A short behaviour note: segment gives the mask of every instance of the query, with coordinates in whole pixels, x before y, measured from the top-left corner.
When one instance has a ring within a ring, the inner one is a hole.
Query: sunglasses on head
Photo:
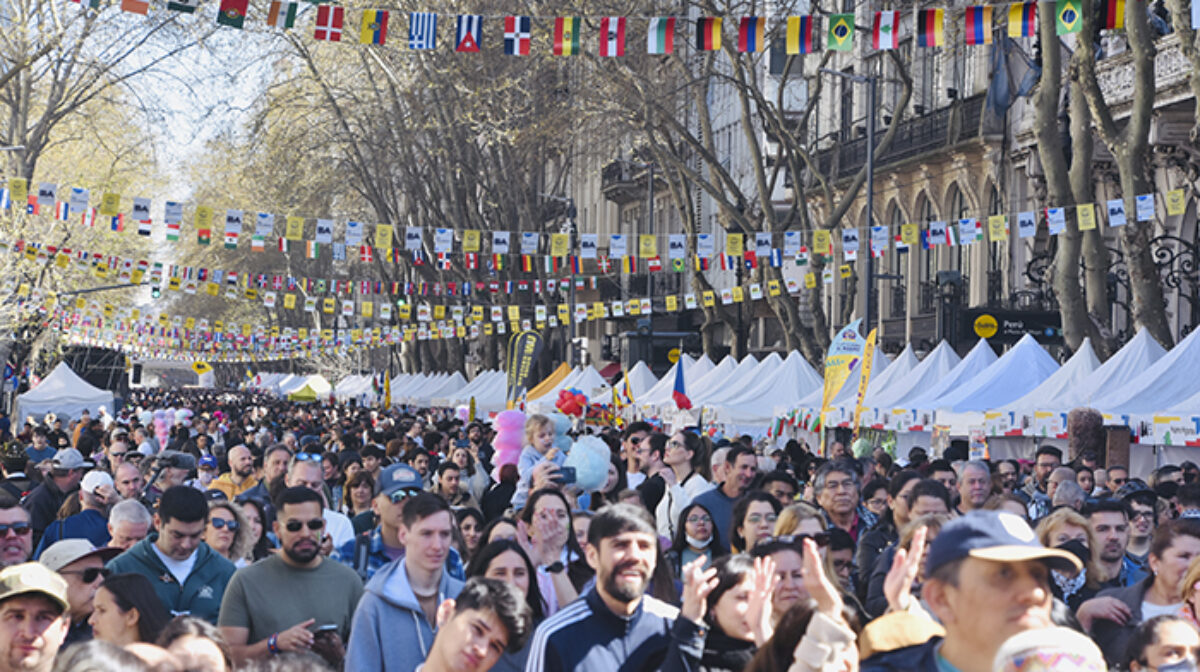
[[[322,455],[314,453],[301,452],[294,455],[294,459],[301,462],[310,461],[318,462],[322,461]]]
[[[239,524],[237,520],[228,520],[221,518],[212,518],[210,521],[213,527],[217,529],[226,528],[231,531],[237,531],[239,527]]]
[[[286,523],[285,528],[290,532],[299,532],[305,525],[310,530],[317,531],[323,529],[325,522],[322,518],[317,518],[315,519],[311,519],[306,522],[303,521],[291,520]]]
[[[802,546],[802,542],[806,539],[811,539],[820,549],[828,546],[830,539],[829,534],[823,532],[814,534],[802,534],[775,536],[769,537],[759,540],[756,546],[760,546],[768,544],[778,544],[792,546]]]
[[[58,574],[79,575],[83,583],[88,584],[92,583],[101,577],[107,578],[112,573],[109,569],[101,567],[92,567],[82,570],[60,570]]]
[[[22,536],[31,533],[31,526],[29,523],[19,522],[18,523],[6,524],[0,524],[0,537],[5,536],[11,530],[15,535]]]
[[[405,489],[397,490],[389,495],[389,499],[394,503],[398,503],[408,498],[421,493],[422,489],[412,488],[403,488]]]

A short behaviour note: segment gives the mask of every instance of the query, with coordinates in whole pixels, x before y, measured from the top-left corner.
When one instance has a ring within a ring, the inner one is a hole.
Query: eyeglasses
[[[686,448],[685,442],[674,439],[672,439],[667,442],[667,447],[672,448]]]
[[[233,532],[239,530],[239,523],[235,520],[228,520],[221,518],[213,518],[209,521],[215,529],[227,528],[229,531]]]
[[[306,521],[308,522],[294,520],[290,520],[285,524],[285,528],[290,532],[299,532],[305,525],[309,530],[316,531],[323,529],[325,525],[325,521],[321,518],[316,518]]]
[[[1119,486],[1124,484],[1129,480],[1126,478],[1113,478],[1109,480],[1111,480],[1115,485]]]
[[[0,524],[0,537],[6,536],[10,530],[17,536],[22,536],[31,533],[31,525],[28,523],[19,522],[21,523],[5,524]]]
[[[58,574],[75,575],[79,575],[84,584],[89,584],[93,583],[98,579],[102,577],[107,578],[112,573],[109,569],[101,567],[92,567],[82,570],[59,570]]]
[[[1136,520],[1144,518],[1147,519],[1152,519],[1154,514],[1148,511],[1136,511],[1131,515],[1131,520]]]
[[[388,495],[389,499],[394,503],[399,503],[409,497],[414,496],[423,492],[421,489],[415,488],[403,488]]]
[[[816,545],[821,548],[828,546],[831,537],[825,532],[810,535],[806,534],[775,536],[763,538],[757,542],[756,546],[761,546],[771,544],[791,545],[800,546],[805,539],[812,539]]]
[[[712,522],[712,517],[705,515],[691,515],[687,517],[686,522],[690,524],[700,524],[698,523],[711,524]]]

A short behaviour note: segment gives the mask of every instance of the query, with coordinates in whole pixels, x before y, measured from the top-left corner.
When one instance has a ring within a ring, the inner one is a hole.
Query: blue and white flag
[[[409,48],[413,50],[434,50],[436,46],[437,14],[430,12],[411,12],[410,16],[409,37]]]
[[[481,38],[482,15],[458,15],[456,19],[456,33],[455,52],[480,52]]]

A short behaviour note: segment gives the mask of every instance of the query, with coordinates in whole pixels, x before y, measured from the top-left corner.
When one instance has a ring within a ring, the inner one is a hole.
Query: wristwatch
[[[565,565],[560,561],[555,561],[555,562],[545,566],[543,569],[548,573],[555,574],[564,571]]]

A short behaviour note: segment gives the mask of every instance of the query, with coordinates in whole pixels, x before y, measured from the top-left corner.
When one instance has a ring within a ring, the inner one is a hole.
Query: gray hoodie
[[[411,588],[402,558],[380,568],[365,587],[365,592],[354,614],[345,662],[345,672],[410,672],[424,662],[432,646],[435,632],[428,623]],[[447,598],[457,598],[464,584],[443,571],[437,598],[438,605]]]

